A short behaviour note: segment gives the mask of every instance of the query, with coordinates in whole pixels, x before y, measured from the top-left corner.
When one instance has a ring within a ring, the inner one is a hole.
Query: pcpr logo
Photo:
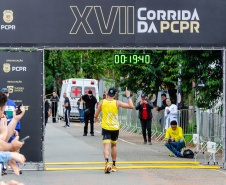
[[[12,22],[14,18],[13,15],[13,11],[11,10],[5,10],[3,13],[3,19],[6,24],[7,22],[7,25],[2,25],[1,26],[1,30],[16,30],[16,26],[14,25],[8,25],[8,24]]]
[[[3,63],[3,71],[6,73],[10,72],[10,64],[9,63],[5,63],[4,65]]]
[[[5,10],[3,13],[3,20],[7,23],[11,23],[13,20],[13,11],[11,10]]]
[[[20,66],[14,67],[13,65],[12,70],[13,71],[18,71],[16,72],[21,71],[26,71],[26,67],[22,67]]]

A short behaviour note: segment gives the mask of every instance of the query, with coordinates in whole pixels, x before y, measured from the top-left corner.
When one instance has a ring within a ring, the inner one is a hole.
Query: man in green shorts
[[[116,88],[110,88],[108,92],[108,98],[101,101],[99,105],[95,115],[94,116],[96,121],[98,122],[98,116],[101,111],[103,116],[102,119],[102,125],[101,123],[102,128],[102,132],[104,147],[104,155],[106,163],[105,169],[104,173],[110,173],[110,171],[115,172],[119,170],[116,167],[116,162],[117,152],[116,145],[119,133],[120,125],[118,119],[118,108],[120,107],[122,108],[133,109],[133,103],[130,96],[130,92],[126,90],[125,94],[128,100],[128,103],[124,103],[118,100],[114,100],[116,92]],[[111,144],[111,155],[113,163],[112,167],[110,166],[109,161],[109,156],[110,142]]]

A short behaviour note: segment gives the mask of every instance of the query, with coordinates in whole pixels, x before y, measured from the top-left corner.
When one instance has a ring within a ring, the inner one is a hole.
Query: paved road
[[[103,170],[87,170],[65,171],[24,171],[21,176],[17,177],[13,174],[9,174],[3,177],[4,182],[13,179],[25,183],[25,185],[61,185],[94,184],[98,185],[103,184],[150,184],[159,185],[164,184],[168,185],[179,184],[185,185],[190,184],[226,184],[226,171],[220,170],[192,169],[124,169],[114,173],[108,174],[104,174]],[[67,129],[62,127],[64,123],[47,123],[44,146],[45,150],[44,157],[45,162],[100,162],[104,161],[103,154],[103,147],[100,133],[101,129],[98,125],[95,128],[95,136],[93,137],[89,135],[86,137],[82,136],[83,132],[83,125],[75,122],[71,123],[71,128]],[[131,135],[121,133],[118,143],[118,157],[117,161],[184,161],[186,160],[168,156],[168,152],[162,144],[153,142],[153,145],[143,145],[141,136]],[[60,166],[54,165],[56,166],[45,166],[54,168],[61,167],[101,167],[104,165],[80,165]],[[200,156],[200,161],[204,162],[203,156]],[[117,166],[126,166],[125,164]],[[127,166],[131,166],[131,164],[127,164]]]

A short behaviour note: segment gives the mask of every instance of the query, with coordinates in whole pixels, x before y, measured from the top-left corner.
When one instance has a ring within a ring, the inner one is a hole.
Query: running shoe
[[[118,170],[115,165],[112,165],[111,170],[111,172],[115,172],[118,171]]]
[[[110,173],[111,169],[109,162],[107,162],[105,168],[104,172],[106,173],[104,174]]]
[[[176,155],[178,157],[182,157],[182,155],[179,151]]]

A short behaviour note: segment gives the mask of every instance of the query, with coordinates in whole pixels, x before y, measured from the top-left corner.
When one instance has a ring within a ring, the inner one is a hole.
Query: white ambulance
[[[81,95],[89,94],[88,93],[88,91],[91,90],[96,98],[98,103],[99,101],[99,96],[98,85],[98,81],[94,79],[87,79],[77,78],[73,78],[71,79],[67,79],[62,81],[62,84],[58,110],[58,114],[60,118],[64,118],[65,116],[65,109],[62,105],[64,104],[64,101],[63,94],[66,92],[68,99],[69,97],[71,107],[70,118],[73,119],[79,119],[79,112],[77,102],[79,99]]]

